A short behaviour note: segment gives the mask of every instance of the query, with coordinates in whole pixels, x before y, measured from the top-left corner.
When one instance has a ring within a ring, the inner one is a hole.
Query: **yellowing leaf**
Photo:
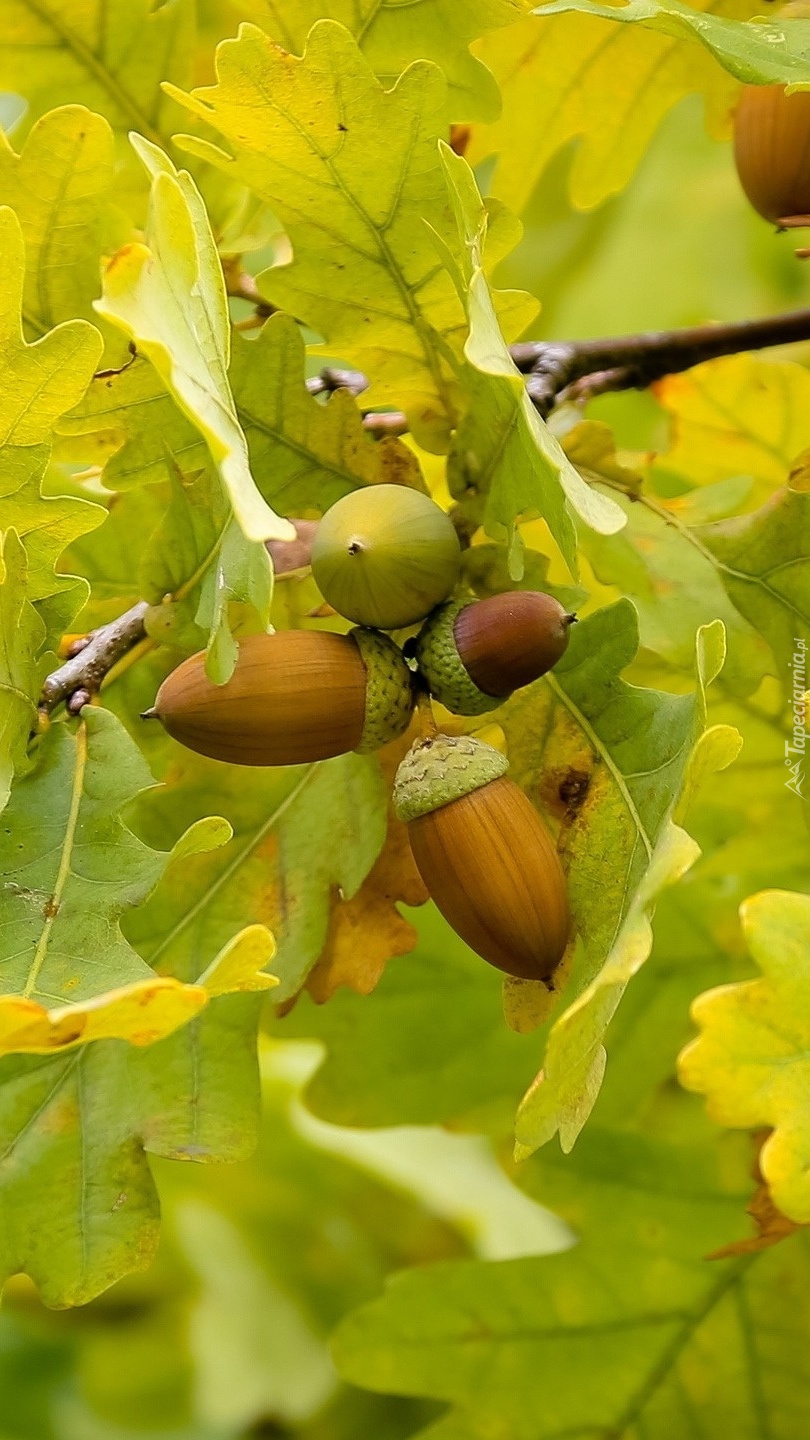
[[[33,344],[27,344],[21,330],[25,265],[24,242],[19,220],[10,209],[4,206],[0,210],[0,252],[3,268],[3,284],[0,290],[0,447],[24,448],[30,456],[31,448],[47,442],[56,419],[80,400],[102,351],[101,337],[96,327],[80,318],[61,324]],[[11,493],[17,486],[4,480],[0,481],[3,494]]]
[[[87,1001],[50,1008],[23,996],[0,995],[0,1054],[47,1054],[104,1039],[123,1039],[136,1046],[152,1045],[188,1022],[213,999],[228,994],[267,990],[278,984],[277,978],[263,971],[276,952],[272,934],[261,925],[250,926],[235,937],[214,960],[196,983],[186,983],[169,976],[155,976],[103,992]]]
[[[390,958],[410,952],[416,945],[418,937],[414,927],[398,912],[397,903],[418,906],[428,901],[428,893],[414,862],[405,825],[395,817],[392,805],[391,792],[395,771],[412,738],[408,733],[402,740],[386,747],[379,757],[388,788],[388,825],[385,841],[378,857],[356,894],[350,897],[335,896],[325,946],[307,979],[306,988],[318,1003],[329,1000],[342,985],[366,996],[375,988]]]
[[[697,90],[705,95],[715,130],[730,108],[737,86],[705,53],[674,36],[605,23],[591,14],[562,14],[549,6],[509,28],[488,36],[476,45],[476,52],[494,72],[503,93],[503,113],[495,124],[475,127],[468,156],[474,165],[494,153],[498,158],[492,191],[518,212],[525,207],[539,178],[555,154],[575,137],[582,137],[572,162],[570,188],[574,205],[590,210],[627,184],[665,114],[685,95]],[[749,0],[721,0],[721,12],[740,16],[750,14]]]
[[[705,1094],[711,1116],[720,1124],[736,1127],[771,1126],[773,1133],[762,1146],[759,1165],[779,1211],[797,1223],[810,1223],[810,1127],[806,1100],[810,1083],[810,1025],[810,896],[775,890],[757,894],[742,905],[741,916],[748,947],[762,974],[762,978],[707,991],[694,1002],[691,1013],[701,1033],[680,1055],[680,1077],[687,1088]]]
[[[679,879],[700,854],[698,844],[672,819],[679,794],[711,766],[724,769],[739,753],[739,734],[729,725],[706,733],[706,689],[722,668],[725,639],[720,621],[698,632],[696,696],[673,696],[629,686],[617,676],[637,642],[635,617],[627,601],[622,601],[577,625],[566,654],[549,677],[508,703],[503,712],[513,774],[532,793],[536,790],[562,820],[561,851],[568,870],[569,898],[585,956],[575,969],[578,991],[550,1028],[541,1072],[521,1104],[516,1124],[517,1154],[523,1158],[559,1132],[562,1149],[570,1151],[595,1102],[605,1071],[604,1035],[629,982],[649,956],[652,943],[651,916],[662,890]],[[542,754],[535,754],[537,734],[543,734]],[[606,878],[605,855],[611,856],[610,884]]]
[[[318,20],[328,18],[342,23],[353,34],[377,78],[389,89],[409,63],[423,58],[434,62],[444,70],[448,83],[452,119],[456,121],[493,118],[499,112],[499,91],[486,67],[469,54],[469,41],[518,18],[522,12],[522,0],[454,0],[412,0],[405,6],[398,0],[310,0],[247,0],[240,10],[292,53],[302,53],[309,28]]]
[[[148,1045],[160,1039],[191,1018],[206,1002],[206,994],[170,978],[156,977],[113,990],[80,1004],[57,1007],[49,1011],[40,1003],[18,996],[0,996],[0,1054],[43,1054],[100,1039],[125,1039],[136,1045]]]
[[[246,440],[238,421],[227,375],[230,352],[230,325],[223,274],[201,196],[187,172],[178,172],[160,150],[135,137],[136,148],[152,177],[147,244],[131,244],[111,259],[105,274],[103,299],[95,303],[97,311],[121,327],[151,361],[183,412],[205,438],[241,526],[249,539],[293,539],[294,529],[268,507],[257,490],[250,471]]]
[[[704,363],[681,375],[670,376],[655,387],[656,396],[672,419],[672,440],[667,450],[658,459],[658,463],[697,484],[708,484],[738,475],[751,475],[757,483],[756,495],[760,502],[785,482],[792,462],[810,443],[810,376],[804,367],[790,362],[772,362],[744,354]]]
[[[695,8],[675,0],[630,0],[617,6],[600,4],[595,0],[554,0],[548,7],[541,6],[535,13],[559,13],[574,10],[612,21],[642,26],[669,36],[698,41],[734,76],[745,83],[789,83],[794,86],[810,85],[810,22],[805,18],[795,17],[786,25],[778,20],[770,24],[758,15],[754,23],[740,23],[721,15],[696,13]]]
[[[106,116],[117,131],[134,128],[158,141],[173,108],[161,90],[161,81],[171,77],[182,84],[188,73],[194,26],[191,0],[170,0],[156,8],[149,0],[47,0],[4,0],[0,41],[0,87],[25,95],[33,119],[54,106],[80,99]]]
[[[455,370],[466,335],[466,317],[450,277],[439,262],[425,220],[454,248],[457,242],[437,151],[437,139],[447,132],[447,88],[438,68],[422,61],[410,66],[391,92],[383,90],[348,31],[331,21],[321,21],[312,29],[303,60],[288,55],[252,25],[242,25],[238,39],[221,43],[217,53],[218,84],[189,96],[172,90],[180,102],[222,136],[223,147],[185,135],[177,142],[252,188],[270,204],[289,231],[294,257],[290,264],[275,266],[258,277],[262,294],[320,333],[325,343],[320,349],[358,365],[371,379],[365,402],[404,408],[426,428],[446,429],[455,417],[457,400]],[[527,306],[510,304],[511,339],[528,320]],[[513,244],[514,225],[499,220],[489,258],[493,260],[505,228]]]
[[[468,410],[455,435],[448,465],[450,492],[478,518],[480,514],[489,532],[513,537],[518,516],[525,511],[541,513],[572,572],[576,565],[576,538],[568,503],[591,528],[609,535],[624,526],[625,517],[613,500],[588,487],[534,408],[502,334],[482,266],[482,249],[486,228],[486,215],[472,173],[464,160],[442,144],[442,158],[459,228],[460,282],[468,310],[470,332],[463,352],[470,365],[462,378],[469,400]]]
[[[10,209],[0,206],[0,264],[4,278],[0,293],[0,495],[3,529],[15,529],[27,550],[26,597],[32,602],[47,602],[46,625],[58,632],[77,611],[87,592],[86,583],[54,572],[54,566],[68,542],[101,522],[104,513],[99,507],[65,497],[42,498],[39,485],[48,461],[52,428],[60,415],[80,401],[101,355],[102,339],[96,327],[81,319],[64,322],[30,345],[23,336],[22,315],[25,269],[25,247],[19,220]]]
[[[18,156],[0,130],[0,203],[13,208],[20,222],[27,251],[27,264],[23,298],[24,322],[39,336],[61,321],[75,317],[92,318],[92,302],[100,292],[100,257],[103,244],[101,226],[113,173],[114,151],[113,135],[107,121],[78,104],[52,111],[36,123]]]

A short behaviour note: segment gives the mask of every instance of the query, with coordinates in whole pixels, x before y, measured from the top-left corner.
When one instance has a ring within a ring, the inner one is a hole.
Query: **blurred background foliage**
[[[507,1157],[514,1099],[534,1075],[538,1041],[502,1028],[498,977],[471,956],[429,909],[411,916],[422,936],[418,951],[392,962],[378,990],[367,1000],[345,991],[320,1010],[305,996],[287,1019],[273,1023],[262,1045],[265,1108],[257,1157],[229,1168],[155,1163],[165,1222],[158,1262],[75,1312],[47,1312],[25,1280],[10,1283],[0,1317],[0,1440],[229,1440],[294,1436],[304,1440],[402,1440],[431,1425],[442,1407],[414,1399],[372,1395],[338,1380],[327,1338],[346,1312],[377,1296],[391,1271],[466,1257],[496,1259],[565,1249],[573,1238],[564,1224],[535,1202],[545,1196],[542,1154],[526,1168],[522,1181],[533,1200],[511,1185],[495,1161]],[[668,113],[627,189],[587,214],[571,206],[568,182],[576,141],[554,157],[524,212],[524,241],[500,268],[498,283],[529,288],[543,303],[537,337],[579,337],[752,317],[808,303],[810,268],[794,259],[794,241],[753,215],[738,186],[728,145],[707,136],[699,99],[690,96]],[[675,1055],[691,1033],[687,1004],[699,989],[750,972],[737,921],[737,904],[761,884],[803,885],[801,822],[772,823],[782,739],[756,712],[746,717],[746,752],[722,798],[699,806],[691,825],[705,857],[658,909],[655,955],[611,1031],[611,1063],[595,1121],[610,1131],[667,1134],[702,1147],[714,1145],[699,1100],[673,1091]],[[588,413],[613,425],[619,445],[635,451],[665,447],[668,422],[652,394],[602,397]],[[750,1157],[746,1139],[726,1136],[728,1186],[742,1234]],[[322,1054],[312,1035],[330,1042],[330,1061],[310,1084],[308,1111],[299,1096]],[[661,661],[642,651],[634,676],[661,684]],[[713,719],[741,723],[740,703],[721,699]],[[331,1124],[387,1126],[386,1111],[413,1124],[363,1131]],[[486,1131],[492,1140],[431,1127]],[[10,124],[15,104],[10,99],[0,114]],[[484,190],[491,164],[479,167]]]

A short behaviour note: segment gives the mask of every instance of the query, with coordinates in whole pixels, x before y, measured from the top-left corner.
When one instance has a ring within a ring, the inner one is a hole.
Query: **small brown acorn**
[[[573,619],[553,597],[542,592],[516,591],[499,594],[480,601],[466,600],[445,603],[431,614],[417,637],[415,649],[416,662],[432,694],[453,713],[464,715],[481,714],[496,707],[515,690],[535,680],[552,668],[565,652]]]
[[[570,926],[564,876],[551,836],[525,794],[505,775],[509,764],[498,750],[469,736],[452,737],[441,734],[416,741],[399,767],[394,788],[394,807],[399,818],[407,823],[412,855],[435,904],[459,936],[484,959],[505,973],[525,979],[549,981],[565,952]]]
[[[375,750],[405,732],[413,706],[412,677],[400,650],[388,637],[371,630],[355,629],[347,635],[310,631],[287,631],[249,636],[241,640],[235,670],[226,684],[217,686],[206,677],[204,651],[189,658],[169,675],[159,690],[152,715],[160,719],[168,733],[186,747],[212,758],[241,765],[276,766],[314,762],[354,750]]]

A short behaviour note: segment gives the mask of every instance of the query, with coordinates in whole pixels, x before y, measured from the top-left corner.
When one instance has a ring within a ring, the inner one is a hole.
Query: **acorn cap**
[[[394,810],[400,820],[407,822],[435,811],[505,775],[508,769],[508,762],[503,754],[488,744],[469,736],[451,736],[440,734],[416,741],[399,766],[394,783],[393,798]]]
[[[361,753],[377,750],[404,732],[408,725],[413,707],[413,677],[399,647],[387,636],[375,630],[357,627],[350,632],[350,638],[356,643],[367,672],[364,725],[361,738],[356,750]]]
[[[435,698],[454,714],[467,715],[481,714],[498,707],[502,698],[483,692],[472,678],[461,658],[455,636],[456,621],[463,611],[478,603],[470,598],[440,605],[426,620],[417,638],[415,652],[418,666]]]

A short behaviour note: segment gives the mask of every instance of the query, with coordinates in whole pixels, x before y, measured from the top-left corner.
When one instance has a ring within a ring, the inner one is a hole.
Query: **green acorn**
[[[496,595],[482,601],[464,600],[443,604],[427,619],[416,640],[415,658],[432,695],[454,713],[462,715],[482,714],[499,706],[513,691],[539,678],[554,666],[566,650],[573,619],[553,597],[542,592],[516,591]]]
[[[486,961],[509,975],[548,982],[566,949],[570,925],[564,877],[552,838],[524,792],[507,777],[508,762],[498,750],[470,736],[451,737],[441,734],[416,741],[399,767],[394,785],[394,808],[399,818],[406,822],[413,858],[435,904],[459,936]]]
[[[458,580],[461,552],[455,529],[445,512],[426,495],[402,486],[386,484],[365,487],[346,495],[327,511],[318,527],[312,550],[312,573],[322,594],[338,613],[359,624],[388,630],[405,627],[419,622],[450,593]]]

